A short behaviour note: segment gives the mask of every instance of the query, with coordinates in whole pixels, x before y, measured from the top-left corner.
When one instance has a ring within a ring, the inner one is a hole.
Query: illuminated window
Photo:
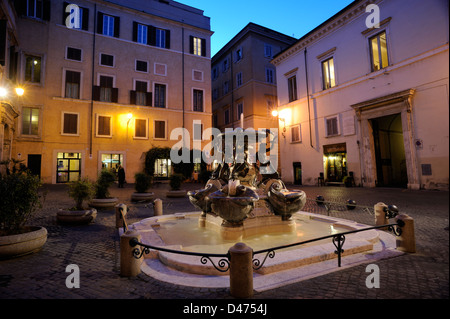
[[[384,31],[380,33],[369,39],[371,56],[371,63],[372,71],[376,71],[386,67],[390,64],[389,63],[387,48],[387,43],[386,32]]]
[[[38,108],[34,108],[24,107],[22,110],[22,134],[27,135],[38,135],[39,123],[39,110]]]
[[[25,59],[25,80],[29,82],[36,83],[40,83],[41,81],[41,59],[40,57],[32,56],[26,56]]]
[[[190,36],[190,53],[199,56],[206,56],[206,39],[203,39],[198,37]]]
[[[335,78],[334,62],[333,58],[330,58],[323,62],[322,63],[323,86],[323,89],[328,89],[333,87],[336,85]]]

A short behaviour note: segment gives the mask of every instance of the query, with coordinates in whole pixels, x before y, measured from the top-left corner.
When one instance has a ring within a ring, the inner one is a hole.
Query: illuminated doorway
[[[325,179],[327,183],[331,183],[336,182],[341,183],[344,177],[347,176],[347,157],[346,146],[345,142],[340,144],[325,145],[323,146],[324,152],[324,163]]]
[[[79,180],[81,173],[81,153],[68,153],[59,152],[57,155],[57,166],[56,183],[65,183]]]

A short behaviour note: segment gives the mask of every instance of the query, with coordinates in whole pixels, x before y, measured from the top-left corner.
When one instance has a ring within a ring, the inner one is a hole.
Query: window
[[[22,134],[27,135],[38,135],[39,124],[39,120],[40,112],[38,108],[23,107],[22,112]]]
[[[80,86],[81,74],[80,72],[72,71],[67,70],[65,76],[65,97],[68,98],[79,99],[80,97]]]
[[[154,123],[154,138],[157,139],[166,139],[166,121],[160,120],[155,120]]]
[[[242,72],[240,72],[236,74],[236,83],[237,87],[240,87],[243,83],[242,76]]]
[[[202,112],[203,112],[203,90],[194,89],[193,92],[193,111]]]
[[[99,79],[100,85],[95,87],[94,88],[94,100],[106,102],[117,102],[118,100],[118,89],[113,87],[113,83],[114,79],[113,77],[109,76],[100,75]]]
[[[387,48],[387,43],[386,32],[384,31],[380,33],[369,39],[371,56],[371,65],[372,71],[376,71],[386,67],[389,65],[388,53]]]
[[[82,50],[77,48],[69,47],[67,47],[66,54],[66,59],[77,61],[82,61]]]
[[[137,35],[136,42],[143,44],[147,44],[148,34],[148,27],[145,25],[141,24],[137,24]]]
[[[296,76],[291,76],[293,77],[288,78],[288,88],[289,102],[291,102],[297,100],[297,85]]]
[[[216,127],[217,129],[218,123],[218,115],[217,113],[213,113],[212,122],[213,127]]]
[[[62,116],[63,117],[62,124],[62,134],[65,135],[78,135],[78,129],[79,123],[78,119],[79,117],[77,113],[63,113]]]
[[[155,84],[154,93],[155,97],[153,98],[155,99],[154,104],[155,107],[165,108],[166,106],[166,85],[162,84]]]
[[[25,80],[29,82],[36,83],[40,83],[41,81],[41,57],[33,56],[25,56]]]
[[[229,124],[230,122],[230,110],[228,109],[227,108],[224,112],[224,121],[225,125]]]
[[[136,60],[135,69],[136,71],[143,72],[147,73],[148,71],[148,62],[146,61]]]
[[[223,93],[224,95],[229,93],[230,83],[230,81],[225,81],[223,84]]]
[[[203,124],[200,123],[200,121],[194,121],[193,126],[193,140],[202,140]]]
[[[190,53],[199,56],[206,56],[206,39],[203,39],[198,37],[190,36]]]
[[[219,68],[215,67],[213,68],[212,69],[212,74],[211,76],[213,81],[217,79],[218,77],[218,69]]]
[[[134,137],[136,138],[145,139],[149,138],[147,136],[147,123],[148,123],[147,119],[135,119],[135,130]]]
[[[108,15],[98,11],[97,16],[97,33],[109,36],[118,38],[120,33],[120,18],[116,16]]]
[[[268,44],[264,44],[264,56],[270,58],[272,57],[272,46]]]
[[[44,1],[42,0],[27,0],[27,16],[39,19],[43,19],[43,13]]]
[[[235,62],[237,62],[241,60],[242,60],[243,56],[242,48],[240,48],[236,50],[235,55]]]
[[[334,60],[335,59],[331,58],[322,62],[322,66],[323,86],[323,90],[328,89],[334,87],[336,84],[335,79]]]
[[[112,135],[111,124],[112,120],[111,116],[106,116],[98,115],[97,118],[97,136],[100,137],[111,137]]]
[[[301,134],[300,125],[295,125],[293,126],[292,126],[290,130],[291,130],[291,143],[294,143],[301,142]]]
[[[330,117],[325,119],[326,129],[326,135],[327,137],[339,135],[339,131],[338,118],[337,116],[333,117]]]
[[[266,82],[269,83],[273,84],[274,82],[274,70],[270,68],[266,68],[266,73],[265,71],[266,78]]]
[[[100,65],[105,66],[114,67],[114,56],[112,55],[105,54],[101,53],[100,56]]]
[[[241,114],[245,113],[244,112],[243,107],[243,103],[241,102],[237,104],[237,118],[239,119],[241,118]]]
[[[162,48],[166,48],[166,30],[160,29],[157,28],[156,31],[156,39],[155,37],[156,42],[155,46],[158,47]]]
[[[57,153],[57,166],[56,183],[63,183],[80,180],[81,172],[81,153]]]
[[[229,68],[229,59],[227,58],[223,61],[222,66],[222,72],[226,72]]]
[[[148,83],[149,82],[136,80],[135,83],[135,90],[130,91],[130,104],[148,106],[152,106],[152,94],[151,92],[147,92],[148,90]]]
[[[214,88],[212,91],[212,97],[213,101],[217,100],[219,97],[219,90],[218,88]]]

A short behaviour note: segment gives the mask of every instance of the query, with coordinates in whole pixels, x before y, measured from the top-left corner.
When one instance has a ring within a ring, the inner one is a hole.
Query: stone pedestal
[[[238,243],[229,249],[230,259],[230,293],[233,297],[238,298],[249,298],[253,296],[253,269],[252,264],[253,250],[249,247],[243,243]]]
[[[129,230],[123,234],[120,238],[120,272],[121,276],[128,277],[133,277],[138,275],[141,271],[140,267],[144,257],[138,259],[133,256],[133,249],[141,247],[132,247],[130,244],[131,239],[135,238],[139,241],[141,241],[141,235],[136,231],[131,231]]]

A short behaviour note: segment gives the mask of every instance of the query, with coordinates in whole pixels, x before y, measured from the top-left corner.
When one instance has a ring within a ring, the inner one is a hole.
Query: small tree
[[[25,224],[37,209],[42,208],[41,198],[39,194],[39,190],[41,183],[38,177],[24,172],[19,172],[15,171],[15,173],[10,173],[5,176],[0,176],[0,233],[7,234],[17,234],[22,232]]]
[[[151,177],[144,173],[140,172],[135,174],[135,189],[137,193],[145,193],[151,185],[152,180]]]
[[[95,198],[100,199],[105,199],[109,197],[109,187],[113,184],[115,180],[115,176],[113,172],[109,170],[103,169],[105,170],[102,170],[95,185]]]
[[[69,183],[69,197],[70,197],[75,200],[76,206],[76,210],[83,210],[83,202],[92,198],[94,194],[94,185],[86,178],[84,179]]]
[[[184,176],[181,174],[172,174],[170,178],[170,184],[171,190],[180,190],[183,179],[184,181]]]

